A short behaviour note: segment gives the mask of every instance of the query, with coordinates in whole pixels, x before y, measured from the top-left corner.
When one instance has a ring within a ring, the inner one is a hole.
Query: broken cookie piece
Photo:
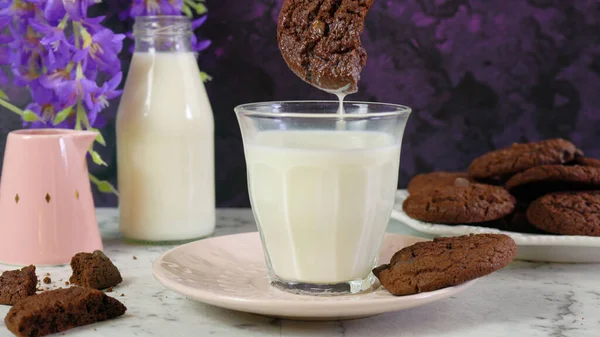
[[[11,308],[5,318],[6,327],[17,336],[26,336],[30,337],[43,336],[63,331],[80,326],[110,319],[123,315],[127,309],[122,303],[98,290],[79,287],[48,291],[24,299]]]
[[[13,305],[24,298],[36,294],[37,277],[35,272],[36,270],[35,266],[31,265],[18,270],[4,271],[0,277],[0,304],[9,305]]]
[[[365,17],[374,0],[286,0],[283,4],[280,14],[277,28],[279,47],[285,61],[291,70],[302,79],[317,88],[331,92],[349,93],[357,92],[361,69],[366,65],[367,53],[361,45],[360,35],[363,31]]]
[[[436,238],[432,241],[419,242],[411,246],[401,249],[391,258],[390,263],[376,268],[372,271],[387,290],[394,295],[408,295],[436,290],[451,286],[455,286],[463,283],[489,274],[506,266],[516,257],[517,247],[514,241],[509,236],[501,234],[473,234],[458,237]]]
[[[122,282],[121,274],[117,268],[103,252],[97,250],[92,253],[79,253],[74,256],[71,261],[71,266],[73,273],[69,280],[71,284],[75,284],[85,287],[97,289],[105,289],[116,285]]]

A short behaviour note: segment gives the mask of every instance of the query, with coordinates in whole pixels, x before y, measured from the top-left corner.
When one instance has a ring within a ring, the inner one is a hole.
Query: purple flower
[[[11,59],[12,65],[12,71],[14,76],[15,84],[20,85],[28,85],[31,81],[40,77],[42,73],[43,69],[42,54],[37,50],[29,50],[26,48],[22,48],[18,50],[13,50],[14,55]]]
[[[139,16],[158,15],[179,15],[183,7],[183,0],[134,0],[130,10],[130,16],[133,17]]]
[[[200,18],[195,20],[194,20],[191,22],[192,30],[194,30],[198,28],[203,25],[206,21],[208,17],[209,16],[205,15]]]
[[[209,40],[201,40],[199,41],[197,36],[194,34],[192,34],[191,41],[192,50],[198,52],[206,49],[211,45],[211,41]],[[192,21],[191,26],[192,24],[192,30],[195,30],[205,23],[208,17],[209,16],[205,15],[200,18]]]
[[[88,7],[96,3],[100,2],[100,0],[62,0],[66,12],[73,21],[81,21],[87,17],[87,13]]]
[[[63,0],[48,0],[45,5],[44,14],[45,19],[52,25],[56,25],[62,20],[66,13],[65,8],[63,4]]]
[[[56,102],[56,96],[52,88],[48,88],[42,85],[39,80],[29,82],[29,88],[31,96],[33,101],[41,105],[52,104],[50,103]]]
[[[105,27],[100,23],[107,17],[103,16],[98,16],[100,17],[90,18],[86,18],[86,20],[82,22],[83,26],[90,31],[93,35],[93,33],[103,29],[105,29]]]
[[[95,82],[90,80],[86,78],[81,78],[79,79],[63,81],[56,87],[55,92],[59,99],[65,106],[69,106],[73,105],[77,102],[78,98],[82,98],[89,93],[97,90],[97,86]]]
[[[64,34],[64,30],[60,28],[47,25],[38,21],[34,19],[30,19],[29,22],[32,28],[39,33],[44,37],[39,41],[42,45],[46,47],[50,46],[52,50],[57,51],[61,43],[68,43]]]
[[[52,122],[57,111],[57,110],[51,103],[45,104],[40,104],[36,102],[27,105],[25,109],[30,111],[34,113],[40,117],[40,119],[34,122],[23,122],[23,127],[38,128],[46,128],[52,125]],[[66,127],[66,123],[63,122],[55,127]]]
[[[66,69],[57,69],[57,70],[45,74],[40,77],[39,81],[41,86],[47,89],[53,89],[58,87],[62,82],[67,81],[71,79],[71,73]]]
[[[197,52],[202,51],[206,49],[210,46],[212,42],[209,40],[204,40],[198,41],[197,37],[194,35],[192,35],[191,40],[191,44],[192,50]]]
[[[118,72],[113,78],[106,82],[101,87],[87,93],[85,97],[86,105],[88,109],[88,118],[91,125],[94,125],[99,112],[109,106],[109,100],[118,97],[121,93],[121,91],[116,89],[121,82],[122,78],[122,72]]]
[[[35,13],[36,7],[34,3],[30,2],[19,1],[19,2],[11,4],[0,10],[0,16],[13,17],[23,17],[30,18],[35,17]]]
[[[114,34],[110,29],[102,29],[93,35],[89,41],[84,41],[84,51],[86,51],[99,68],[104,71],[109,73],[113,73],[119,69],[119,63],[118,54],[122,48],[122,42],[125,36],[121,34]]]

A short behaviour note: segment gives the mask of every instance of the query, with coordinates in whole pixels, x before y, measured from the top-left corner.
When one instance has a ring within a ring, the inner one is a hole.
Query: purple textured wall
[[[516,142],[558,137],[570,138],[590,156],[600,157],[600,91],[600,2],[592,0],[377,0],[367,17],[363,43],[369,55],[367,66],[363,72],[359,92],[348,99],[406,104],[415,109],[406,130],[401,162],[400,186],[404,186],[410,177],[416,173],[439,169],[452,170],[464,169],[472,158],[487,151]],[[300,99],[328,99],[333,98],[300,81],[287,68],[278,51],[275,28],[281,0],[209,0],[210,18],[200,32],[214,43],[199,59],[200,67],[215,78],[207,86],[215,114],[217,138],[217,196],[219,206],[248,206],[245,168],[239,129],[232,109],[235,105],[254,101]],[[114,205],[114,198],[98,196],[98,204]],[[115,173],[113,168],[96,173],[114,180]],[[106,150],[109,161],[114,150],[113,142]],[[115,131],[110,124],[105,131],[110,138]]]

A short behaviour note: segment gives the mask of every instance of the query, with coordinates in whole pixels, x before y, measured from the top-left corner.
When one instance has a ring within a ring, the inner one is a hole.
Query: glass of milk
[[[214,135],[214,126],[212,110],[190,42],[192,31],[189,18],[182,16],[145,16],[137,18],[134,26],[135,48],[117,115],[117,142],[120,221],[120,231],[127,240],[158,244],[190,241],[210,235],[215,229]]]
[[[260,232],[271,284],[289,292],[318,295],[330,295],[358,293],[369,288],[376,279],[371,271],[375,266],[394,202],[397,185],[402,137],[411,110],[404,106],[376,103],[346,102],[341,110],[337,101],[299,101],[258,103],[242,105],[235,109],[242,132],[247,168],[249,193],[253,212]]]

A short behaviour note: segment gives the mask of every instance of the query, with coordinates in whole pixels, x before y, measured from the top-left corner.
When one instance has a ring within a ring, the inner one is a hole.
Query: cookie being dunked
[[[361,46],[360,36],[364,28],[364,20],[367,12],[374,0],[285,0],[280,13],[278,25],[278,35],[279,47],[285,61],[291,70],[302,79],[312,85],[326,91],[348,94],[357,92],[361,69],[366,63],[367,53]]]

